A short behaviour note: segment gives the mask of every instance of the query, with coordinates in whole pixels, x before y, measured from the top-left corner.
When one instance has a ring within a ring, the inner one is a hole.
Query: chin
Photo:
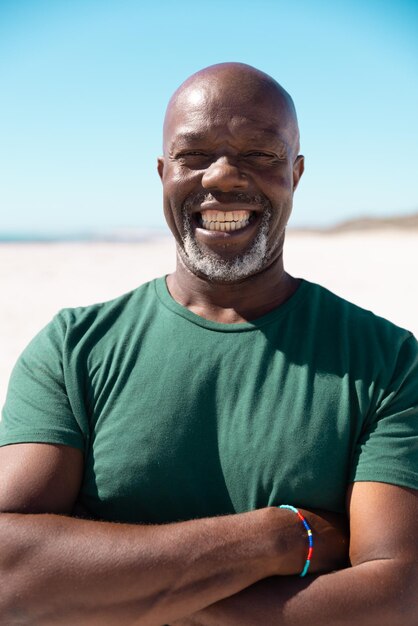
[[[191,232],[186,233],[183,239],[183,246],[179,247],[179,253],[182,260],[186,267],[196,275],[211,282],[222,283],[237,283],[258,273],[269,265],[270,255],[268,249],[268,244],[267,229],[260,228],[258,235],[248,250],[241,254],[231,258],[226,258],[207,250],[203,250],[193,236]]]

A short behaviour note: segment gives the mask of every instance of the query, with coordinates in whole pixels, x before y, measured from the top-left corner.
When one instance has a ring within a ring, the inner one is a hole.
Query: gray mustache
[[[228,193],[224,193],[216,197],[209,193],[199,193],[188,197],[184,203],[184,208],[188,210],[206,201],[217,200],[226,204],[231,203],[240,203],[261,205],[266,208],[270,208],[270,202],[261,194],[250,195],[243,192],[230,192]]]

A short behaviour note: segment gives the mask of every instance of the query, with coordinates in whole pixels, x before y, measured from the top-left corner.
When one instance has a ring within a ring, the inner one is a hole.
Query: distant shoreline
[[[159,229],[151,230],[131,228],[133,229],[114,230],[94,232],[89,231],[45,232],[0,232],[0,244],[15,243],[84,243],[141,243],[167,237],[171,234],[167,229]]]
[[[347,232],[354,232],[376,230],[391,230],[395,229],[402,230],[418,230],[418,212],[412,214],[388,217],[360,217],[340,222],[336,224],[319,228],[313,227],[293,227],[292,230],[302,232],[312,232],[328,234]]]
[[[0,232],[0,243],[67,243],[83,243],[141,243],[158,239],[163,239],[170,236],[170,231],[166,228],[151,229],[131,228],[123,228],[98,231],[82,231],[44,232],[10,231]],[[418,212],[412,214],[388,217],[361,217],[348,220],[327,226],[314,226],[310,225],[300,226],[289,226],[288,231],[296,233],[335,234],[339,233],[396,229],[397,230],[418,231]]]

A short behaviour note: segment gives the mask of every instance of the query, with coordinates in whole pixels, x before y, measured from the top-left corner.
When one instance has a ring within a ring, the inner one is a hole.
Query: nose
[[[203,175],[201,183],[205,189],[218,189],[221,191],[226,192],[238,189],[246,189],[248,186],[248,181],[246,177],[234,163],[230,161],[228,157],[222,156],[215,161],[208,167]]]

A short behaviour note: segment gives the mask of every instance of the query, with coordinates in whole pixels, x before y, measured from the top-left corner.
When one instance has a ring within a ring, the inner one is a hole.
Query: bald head
[[[250,104],[256,107],[268,103],[272,111],[281,116],[283,125],[287,130],[290,144],[295,158],[299,150],[299,131],[295,107],[292,98],[280,84],[267,74],[249,65],[229,62],[210,66],[199,71],[187,78],[174,93],[169,102],[166,113],[164,125],[164,148],[171,133],[178,111],[183,111],[203,103],[221,108],[226,105],[231,109],[235,109],[237,114]]]

